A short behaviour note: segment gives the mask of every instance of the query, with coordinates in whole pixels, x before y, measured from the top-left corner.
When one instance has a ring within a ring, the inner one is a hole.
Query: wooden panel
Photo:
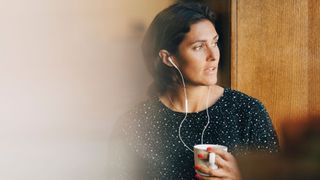
[[[308,70],[308,78],[309,76],[308,82],[309,92],[308,90],[309,99],[308,97],[309,116],[318,117],[320,117],[320,1],[318,0],[309,0],[309,4],[308,7],[309,11],[308,16],[309,17],[308,22],[308,33],[309,37],[308,48],[309,49],[308,54],[308,59],[309,63]]]
[[[236,89],[240,90],[261,100],[267,108],[272,118],[277,131],[280,132],[282,122],[286,120],[302,120],[308,118],[309,111],[315,114],[319,112],[319,96],[317,92],[319,88],[319,76],[320,72],[319,53],[319,47],[320,41],[319,28],[319,1],[315,0],[233,0],[231,9],[232,9],[231,54],[231,86]]]

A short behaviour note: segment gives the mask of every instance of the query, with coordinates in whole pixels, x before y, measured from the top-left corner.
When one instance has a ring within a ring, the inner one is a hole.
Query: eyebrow
[[[206,42],[206,40],[197,40],[192,42],[189,44],[193,44],[199,42]],[[217,35],[213,37],[214,40],[218,40],[219,39],[219,35]]]

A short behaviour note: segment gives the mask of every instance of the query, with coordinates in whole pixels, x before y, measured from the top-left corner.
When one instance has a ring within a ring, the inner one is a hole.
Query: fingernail
[[[196,173],[195,178],[200,179],[200,175],[197,174]]]
[[[204,155],[202,154],[198,154],[198,158],[203,159],[204,157]]]
[[[195,165],[194,169],[195,168],[197,170],[201,169],[200,168],[200,166],[199,165]]]
[[[214,149],[212,147],[208,147],[207,150],[208,151],[210,151]]]

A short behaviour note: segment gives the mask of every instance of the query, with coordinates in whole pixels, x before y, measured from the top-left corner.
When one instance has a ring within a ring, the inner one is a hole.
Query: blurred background
[[[12,0],[8,1],[0,0],[0,180],[28,179],[36,180],[40,179],[53,180],[59,179],[78,180],[92,179],[97,180],[108,179],[108,138],[116,121],[127,109],[146,97],[145,93],[151,81],[141,58],[140,47],[141,37],[156,14],[162,9],[175,2],[175,0],[137,0],[133,1],[123,0],[114,1],[108,0]],[[314,0],[203,0],[217,12],[217,28],[222,40],[220,44],[221,56],[219,75],[219,85],[240,90],[261,100],[269,111],[282,144],[284,140],[282,130],[286,123],[292,124],[289,131],[294,139],[294,135],[312,119],[319,120],[320,105],[320,39],[320,1]]]
[[[117,118],[131,105],[139,99],[143,98],[145,89],[149,82],[145,68],[140,57],[139,40],[146,27],[158,11],[169,5],[173,1],[140,0],[130,1],[120,0],[116,1],[106,0],[12,0],[8,1],[0,0],[0,180],[28,179],[33,180],[96,180],[109,179],[107,166],[108,160],[106,152],[108,148],[107,139]]]

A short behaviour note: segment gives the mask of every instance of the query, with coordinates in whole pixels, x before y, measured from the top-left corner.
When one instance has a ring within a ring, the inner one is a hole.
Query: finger
[[[223,169],[223,168],[228,166],[228,162],[223,159],[219,156],[216,156],[215,163],[218,167]]]
[[[195,165],[195,169],[203,173],[208,174],[209,174],[210,170],[210,168],[206,166],[202,165]]]
[[[221,169],[212,169],[209,167],[201,165],[197,165],[196,164],[195,169],[203,173],[210,175],[210,176],[219,177],[219,178],[224,177],[226,176],[225,172]]]
[[[209,158],[209,157],[208,153],[200,153],[196,156],[200,159],[204,159],[204,160]]]
[[[218,155],[215,162],[219,168],[217,169],[221,171],[221,174],[219,174],[220,176],[225,178],[230,176],[231,174],[231,177],[237,177],[237,179],[241,179],[241,174],[240,172],[237,164],[236,161],[226,161],[220,157]]]
[[[221,178],[226,177],[227,177],[227,175],[223,169],[210,169],[208,174],[213,177]]]
[[[196,179],[205,180],[221,180],[221,178],[215,177],[201,176],[203,175],[197,174],[195,176]]]
[[[221,149],[214,148],[210,147],[208,147],[207,150],[208,152],[212,152],[218,155],[225,160],[231,160],[233,159],[233,155],[232,157],[231,153],[228,152]]]

